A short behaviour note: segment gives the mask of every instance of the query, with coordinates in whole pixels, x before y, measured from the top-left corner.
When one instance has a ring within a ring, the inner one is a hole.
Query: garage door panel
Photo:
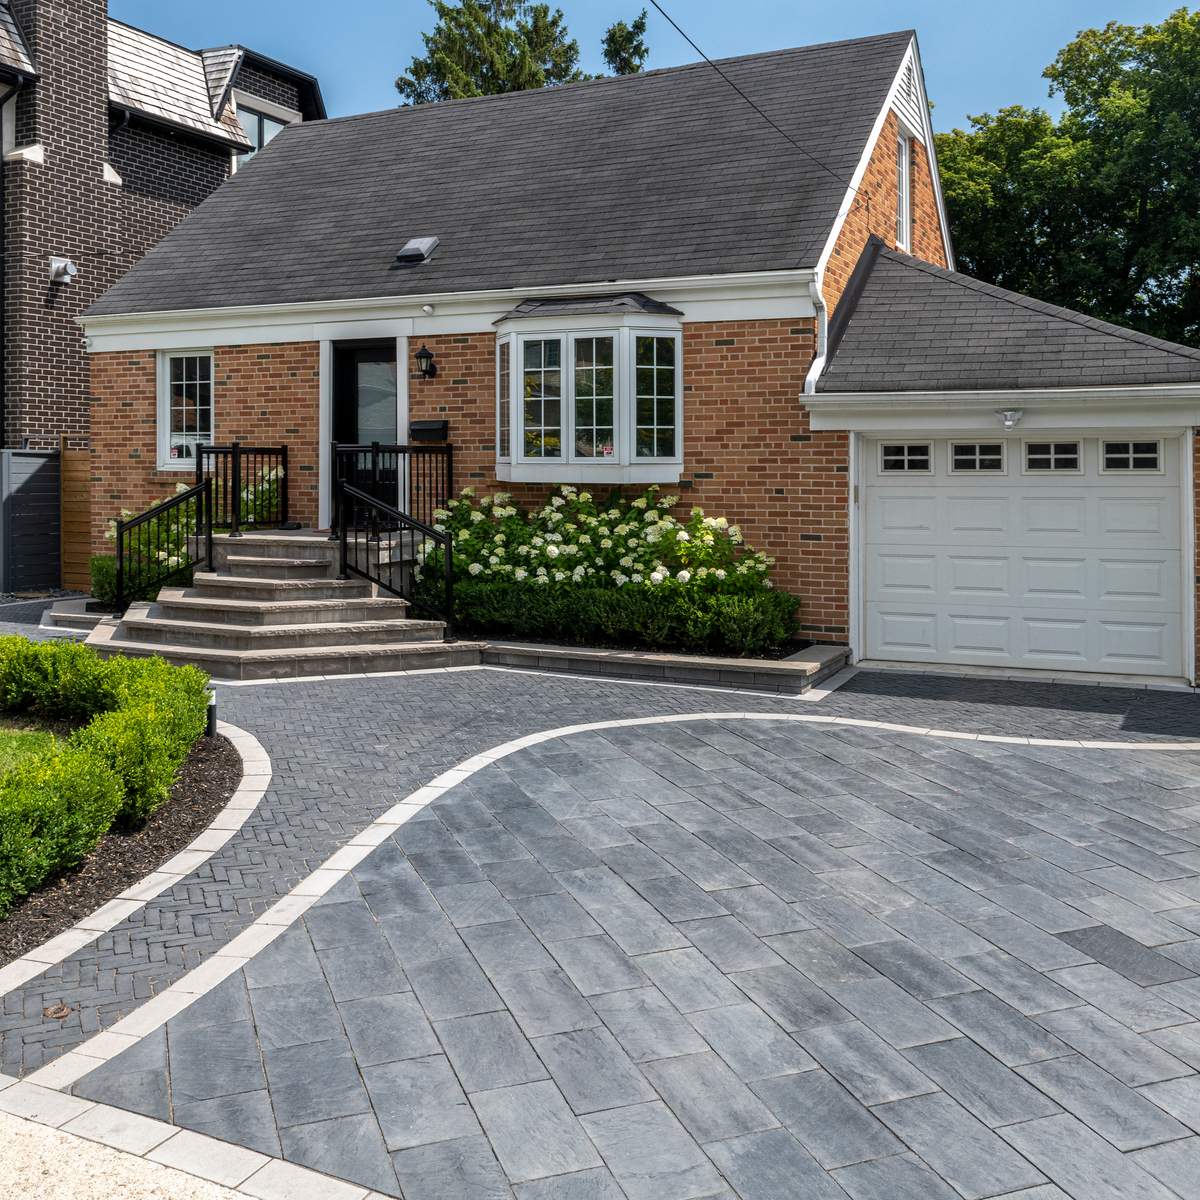
[[[936,443],[933,474],[876,478],[865,488],[864,541],[865,656],[902,661],[1138,674],[1183,674],[1183,574],[1180,494],[1171,442],[1164,443],[1164,474],[1154,477],[1101,474],[1095,443],[1085,441],[1084,473],[1030,476],[1020,472],[1021,444],[1014,438],[1008,448],[1009,475],[975,478],[949,473],[946,442]]]

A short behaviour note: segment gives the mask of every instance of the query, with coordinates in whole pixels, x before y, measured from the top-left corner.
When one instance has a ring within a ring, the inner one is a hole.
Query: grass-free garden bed
[[[171,790],[170,798],[136,831],[107,833],[78,867],[48,883],[17,903],[0,923],[0,967],[68,929],[161,866],[201,833],[229,801],[242,779],[241,759],[234,747],[224,737],[201,737],[193,746]]]
[[[673,514],[679,497],[660,496],[656,487],[632,500],[613,495],[601,504],[589,493],[564,485],[539,509],[524,513],[504,493],[475,500],[470,488],[437,513],[437,529],[451,536],[456,625],[460,632],[543,642],[738,657],[779,657],[795,649],[797,598],[774,588],[770,578],[773,560],[744,546],[739,526],[693,507],[684,519]],[[440,551],[427,543],[419,595],[434,608],[440,593],[443,565]]]
[[[103,659],[86,646],[65,642],[33,643],[20,637],[0,638],[0,716],[74,726],[73,732],[29,753],[0,776],[0,919],[23,897],[77,866],[110,830],[133,831],[143,826],[168,798],[179,771],[207,724],[207,677],[194,667],[174,667],[159,659]]]

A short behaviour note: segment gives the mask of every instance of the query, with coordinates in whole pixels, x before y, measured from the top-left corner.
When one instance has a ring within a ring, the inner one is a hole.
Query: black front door
[[[397,442],[397,366],[395,341],[376,343],[343,343],[334,346],[333,441],[342,444],[368,445],[374,442],[393,444]]]

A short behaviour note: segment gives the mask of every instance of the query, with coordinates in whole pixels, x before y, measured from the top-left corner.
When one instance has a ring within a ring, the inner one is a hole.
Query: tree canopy
[[[1181,8],[1157,25],[1132,26],[1115,23],[1080,33],[1045,71],[1051,94],[1061,96],[1066,107],[1057,119],[1041,109],[1016,106],[970,118],[970,129],[938,135],[936,150],[960,269],[997,284],[1172,340],[1200,346],[1200,13]]]
[[[570,37],[563,12],[545,3],[529,3],[521,0],[429,0],[437,18],[433,30],[423,35],[425,55],[414,57],[406,73],[395,80],[404,104],[415,104],[512,92],[562,84],[592,78],[579,69],[580,50],[577,41]],[[629,25],[619,20],[608,29],[603,42],[603,57],[614,75],[640,72],[649,53],[645,42],[646,10]]]

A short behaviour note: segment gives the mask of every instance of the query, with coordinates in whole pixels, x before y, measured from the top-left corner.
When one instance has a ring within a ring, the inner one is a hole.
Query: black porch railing
[[[260,529],[284,526],[289,523],[288,477],[288,447],[284,445],[272,447],[246,446],[235,442],[229,445],[204,445],[197,448],[196,479],[197,485],[207,478],[213,483],[213,524],[218,528],[227,530],[232,537],[241,536],[244,528]]]
[[[340,540],[340,579],[357,576],[411,602],[417,615],[431,616],[445,621],[445,640],[453,640],[454,607],[451,544],[450,535],[438,531],[357,487],[341,480],[335,489],[338,505],[338,522],[335,530]]]
[[[116,608],[123,613],[133,601],[155,595],[159,588],[213,560],[213,480],[205,480],[128,520],[118,520],[115,525],[116,559]]]
[[[339,527],[340,484],[345,483],[388,506],[407,514],[418,523],[431,528],[436,522],[435,511],[448,503],[453,494],[453,447],[448,445],[390,444],[377,443],[357,445],[334,443],[331,448],[334,507],[331,529],[335,537]]]

